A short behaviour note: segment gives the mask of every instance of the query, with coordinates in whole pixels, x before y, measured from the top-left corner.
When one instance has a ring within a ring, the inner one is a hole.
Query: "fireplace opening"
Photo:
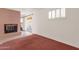
[[[8,33],[17,32],[17,30],[18,24],[4,24],[4,33]]]

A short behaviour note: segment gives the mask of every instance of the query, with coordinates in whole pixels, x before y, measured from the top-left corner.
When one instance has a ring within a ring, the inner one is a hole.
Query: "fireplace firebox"
[[[17,32],[17,30],[18,24],[4,24],[4,33],[8,33]]]

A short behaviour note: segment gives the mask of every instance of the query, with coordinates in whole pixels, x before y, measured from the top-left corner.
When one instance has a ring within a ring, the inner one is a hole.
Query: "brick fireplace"
[[[18,11],[8,9],[2,8],[0,8],[0,16],[1,14],[0,19],[0,37],[1,41],[2,39],[11,37],[16,36],[21,34],[20,29],[20,12]]]

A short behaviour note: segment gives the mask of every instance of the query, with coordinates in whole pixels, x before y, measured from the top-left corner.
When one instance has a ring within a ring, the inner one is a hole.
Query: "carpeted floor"
[[[13,40],[7,42],[0,45],[0,50],[78,50],[79,48],[76,48],[63,43],[50,39],[39,35],[34,34],[26,37],[25,37]]]

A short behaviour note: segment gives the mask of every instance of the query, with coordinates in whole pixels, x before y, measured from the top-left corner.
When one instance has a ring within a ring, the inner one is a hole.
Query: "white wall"
[[[35,11],[34,15],[33,16],[33,23],[31,24],[33,24],[32,28],[33,26],[32,30],[33,28],[33,33],[34,33],[45,36],[49,38],[51,38],[58,41],[63,42],[70,45],[77,47],[79,47],[79,9],[71,8],[73,9],[69,8],[71,9],[66,9],[66,18],[62,18],[49,20],[48,17],[48,11],[52,9],[42,9],[38,11]]]

